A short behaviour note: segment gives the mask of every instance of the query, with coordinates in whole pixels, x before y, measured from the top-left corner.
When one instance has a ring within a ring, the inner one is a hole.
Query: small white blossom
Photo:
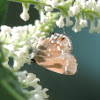
[[[52,8],[55,8],[58,4],[58,0],[48,0],[47,3],[48,4],[52,6]]]
[[[32,35],[33,39],[36,35],[36,37],[40,36],[41,32],[42,31],[38,30]]]
[[[46,91],[48,91],[47,87],[46,89],[45,87],[43,90],[39,88],[34,89],[36,90],[31,91],[31,94],[35,94],[28,100],[47,100],[45,99],[49,97],[46,93]],[[38,95],[37,96],[37,94],[38,94]],[[39,99],[39,98],[40,98],[41,99]]]
[[[1,39],[6,38],[7,42],[9,40],[11,36],[10,37],[11,33],[10,35],[11,29],[11,27],[4,25],[3,24],[0,28],[1,30],[0,37],[1,37],[3,38]]]
[[[20,82],[21,82],[26,79],[26,75],[29,73],[25,70],[24,71],[18,72],[16,72],[16,76],[17,75]]]
[[[63,28],[64,26],[64,17],[62,15],[57,22],[56,20],[56,24],[59,28]]]
[[[40,14],[40,21],[42,24],[45,20],[45,16],[43,11],[41,11]]]
[[[27,53],[29,49],[29,46],[25,45],[21,48],[18,48],[18,50],[24,52],[22,53]]]
[[[69,16],[71,16],[72,17],[80,12],[80,7],[77,5],[70,7],[69,12],[68,10]]]
[[[28,28],[29,33],[33,33],[35,30],[35,25],[34,27],[31,23],[30,25],[29,23]]]
[[[42,88],[37,82],[41,80],[38,78],[36,78],[36,75],[32,73],[28,73],[27,71],[21,71],[16,73],[18,77],[19,81],[27,85],[27,86],[31,86],[35,88],[40,88],[41,89]]]
[[[15,70],[19,70],[20,69],[22,65],[21,61],[23,60],[20,59],[18,60],[14,60],[14,64],[13,67]]]
[[[12,43],[13,44],[6,45],[6,44],[2,46],[7,49],[8,49],[10,53],[14,52],[15,48],[14,44]]]
[[[90,0],[86,1],[86,8],[88,8],[94,10],[94,9],[96,2],[95,0]]]
[[[44,28],[45,31],[49,30],[49,28],[50,27],[46,26]]]
[[[68,27],[72,25],[73,24],[73,20],[72,22],[69,17],[66,17],[66,26]]]
[[[68,1],[63,1],[63,0],[58,4],[61,6],[62,6]]]
[[[87,27],[87,20],[80,18],[79,24],[81,28]]]
[[[27,10],[23,11],[20,15],[21,18],[25,21],[29,20],[29,15],[27,11],[25,11]]]
[[[25,35],[23,36],[27,35],[28,31],[28,27],[26,26],[23,27],[21,26],[17,27],[13,27],[11,31],[12,38],[11,36],[10,42],[12,42],[16,40],[22,40],[22,36]]]
[[[14,54],[18,56],[16,57],[21,57],[25,54],[21,51],[15,51]]]
[[[11,27],[4,25],[3,24],[0,28],[2,32],[10,32],[11,31]]]
[[[90,29],[89,32],[92,33],[96,32],[96,28],[94,24],[94,21],[91,21]]]
[[[78,0],[79,3],[82,8],[85,8],[86,6],[86,0]]]
[[[100,3],[97,2],[96,6],[95,7],[95,11],[99,13],[100,13]],[[100,1],[100,0],[99,0],[99,1]]]
[[[28,3],[27,6],[22,3],[23,11],[20,15],[21,18],[25,21],[29,20],[29,16],[30,17],[28,12],[29,8],[29,7]]]
[[[40,13],[40,22],[43,23],[48,21],[48,18],[45,16],[44,11],[41,10]]]
[[[53,8],[49,6],[45,6],[44,10],[45,8],[45,12],[46,10],[48,12],[53,10]]]
[[[98,20],[97,31],[97,33],[100,33],[100,20]]]
[[[22,71],[16,72],[17,77],[18,75],[18,80],[24,84],[28,86],[30,86],[36,89],[30,91],[31,97],[30,96],[29,100],[46,100],[44,99],[48,98],[48,94],[47,96],[46,91],[48,91],[48,89],[46,88],[42,89],[42,86],[37,83],[37,82],[41,80],[38,78],[36,78],[36,75],[32,73],[29,73],[25,70],[26,71]]]
[[[74,26],[72,29],[75,33],[76,32],[81,31],[81,28],[79,24],[79,20],[78,22],[77,18]]]

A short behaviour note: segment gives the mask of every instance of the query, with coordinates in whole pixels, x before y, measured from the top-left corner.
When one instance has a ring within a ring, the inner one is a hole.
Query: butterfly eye
[[[31,60],[31,63],[36,63],[35,59],[33,57]]]

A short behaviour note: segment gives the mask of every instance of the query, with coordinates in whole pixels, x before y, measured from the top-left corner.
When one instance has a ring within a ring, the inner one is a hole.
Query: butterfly
[[[39,43],[37,48],[34,53],[34,50],[31,58],[31,62],[35,62],[40,65],[46,68],[47,69],[57,73],[68,75],[72,75],[76,73],[77,69],[77,65],[78,65],[76,60],[74,56],[71,54],[72,46],[71,39],[70,41],[69,37],[63,34],[53,33],[55,34],[50,35],[52,36],[45,39],[41,39],[40,43]]]

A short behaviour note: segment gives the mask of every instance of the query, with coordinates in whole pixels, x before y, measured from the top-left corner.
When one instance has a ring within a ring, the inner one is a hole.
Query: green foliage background
[[[49,71],[42,67],[36,64],[28,65],[26,64],[21,70],[27,69],[30,72],[32,72],[36,74],[40,79],[41,80],[40,83],[43,87],[47,87],[49,89],[48,94],[50,95],[49,99],[52,100],[100,100],[100,34],[95,34],[97,33],[92,34],[88,33],[89,27],[83,29],[81,32],[75,33],[70,29],[73,27],[68,27],[70,28],[65,28],[65,31],[70,38],[71,38],[73,45],[73,50],[72,52],[75,56],[77,60],[78,64],[78,70],[76,74],[72,76],[59,75],[59,74]],[[39,18],[39,15],[36,9],[34,9],[31,5],[31,8],[29,12],[30,14],[30,20],[26,22],[22,21],[19,16],[22,11],[21,4],[16,3],[12,3],[10,2],[8,6],[8,11],[7,18],[4,24],[8,25],[9,26],[18,26],[28,24],[33,24],[35,20],[35,19]],[[61,33],[64,31],[61,29],[57,28],[56,27],[55,32]],[[72,20],[74,20],[73,18]]]

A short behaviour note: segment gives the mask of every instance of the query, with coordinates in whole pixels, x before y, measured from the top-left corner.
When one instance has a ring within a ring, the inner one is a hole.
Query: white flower
[[[41,10],[40,13],[40,22],[43,23],[48,21],[48,18],[44,15],[44,11]]]
[[[100,13],[100,2],[97,2],[96,6],[95,7],[95,11],[99,13]],[[100,0],[97,0],[99,1],[100,1]]]
[[[21,18],[25,21],[29,20],[29,16],[30,17],[28,12],[29,8],[29,5],[27,3],[26,5],[22,3],[23,11],[20,15]]]
[[[28,73],[25,69],[24,71],[16,72],[17,77],[18,75],[18,80],[21,82],[23,82],[24,79],[25,81],[26,77],[26,76]]]
[[[72,17],[80,12],[80,7],[77,5],[70,7],[69,12],[68,10],[69,16],[71,16]]]
[[[100,33],[100,20],[98,20],[97,31],[97,33]]]
[[[18,56],[16,57],[21,57],[25,54],[21,51],[15,51],[14,54]]]
[[[43,97],[41,95],[37,94],[34,95],[34,96],[36,100],[43,100]]]
[[[64,20],[63,22],[64,17],[62,15],[57,22],[56,20],[56,24],[59,28],[63,28],[64,26]]]
[[[90,29],[89,32],[92,33],[96,32],[96,28],[94,24],[94,21],[91,21]]]
[[[27,47],[26,43],[22,48],[18,48],[19,51],[23,52],[23,54],[28,53],[29,48],[29,44]]]
[[[81,28],[87,27],[87,20],[80,18],[79,24]]]
[[[18,60],[14,60],[14,64],[13,67],[15,70],[19,70],[21,68],[23,60],[22,62],[22,59],[16,59]]]
[[[45,16],[43,11],[41,11],[40,14],[40,21],[42,24],[45,20]]]
[[[79,3],[82,8],[85,8],[86,6],[86,0],[78,0]]]
[[[81,31],[81,28],[79,24],[79,20],[78,22],[77,18],[74,26],[72,29],[75,33],[76,32]]]
[[[33,33],[35,30],[35,25],[34,27],[31,23],[30,25],[29,23],[28,28],[29,33]]]
[[[28,73],[27,77],[26,78],[26,82],[28,82],[33,81],[36,77],[36,75],[32,73]]]
[[[6,44],[2,46],[7,49],[8,49],[10,53],[14,52],[15,48],[14,44],[12,43],[13,44],[6,45]]]
[[[52,8],[55,8],[58,4],[58,0],[48,0],[47,3],[48,4],[52,6]]]
[[[48,89],[46,88],[42,89],[42,86],[37,83],[37,82],[41,80],[38,78],[36,78],[36,75],[32,73],[28,73],[25,69],[25,71],[22,71],[16,72],[17,77],[18,75],[18,80],[24,84],[28,86],[30,86],[36,89],[30,91],[31,96],[29,100],[46,100],[44,99],[48,98],[48,94],[47,96],[46,91],[48,91]]]
[[[62,6],[67,2],[69,1],[63,1],[63,0],[58,4],[61,6]]]
[[[44,10],[45,8],[45,12],[46,10],[48,12],[53,10],[53,8],[49,6],[45,6]]]
[[[39,37],[41,33],[41,32],[42,31],[38,30],[32,35],[33,39],[35,37]]]
[[[69,17],[66,17],[66,26],[68,26],[68,27],[72,25],[73,24],[73,20],[72,22]]]
[[[23,19],[25,21],[29,20],[29,15],[27,11],[25,9],[20,15],[21,19]]]
[[[49,28],[50,27],[46,26],[44,28],[45,31],[49,30]]]
[[[25,37],[28,33],[28,27],[26,26],[23,27],[21,26],[17,27],[13,27],[11,31],[11,35],[12,35],[11,39],[8,41],[12,42],[16,40],[20,40],[24,38],[22,38],[24,34]]]
[[[43,90],[39,88],[34,89],[36,90],[31,91],[31,95],[32,94],[34,95],[28,100],[46,100],[46,98],[50,97],[46,94],[46,90],[47,91],[49,90],[47,88],[44,88]]]
[[[5,33],[6,32],[10,32],[11,31],[11,27],[4,25],[3,25],[0,27],[1,31]]]
[[[96,2],[95,0],[90,0],[86,1],[86,8],[88,8],[94,10],[94,9]]]
[[[11,33],[11,27],[5,26],[7,25],[3,25],[0,27],[1,31],[0,36],[1,37],[3,38],[1,39],[6,38],[7,42],[9,40],[11,36],[10,31]]]

